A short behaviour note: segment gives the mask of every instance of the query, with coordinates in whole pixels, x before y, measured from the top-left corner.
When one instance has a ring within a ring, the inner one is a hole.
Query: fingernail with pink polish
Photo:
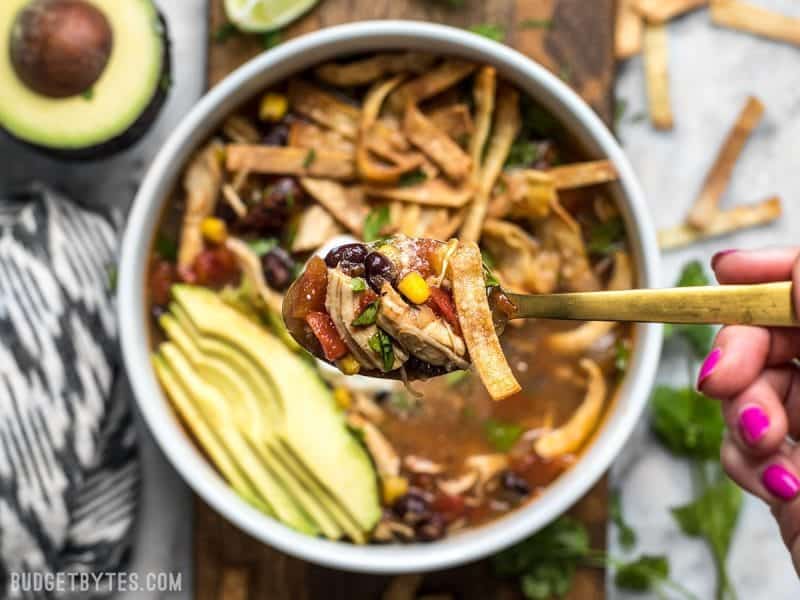
[[[751,405],[746,407],[740,412],[738,424],[743,439],[750,445],[755,445],[762,439],[769,428],[770,422],[769,418],[762,408],[756,405]]]
[[[704,361],[700,369],[697,382],[698,389],[701,385],[712,373],[719,361],[722,353],[720,348],[714,348],[709,354]]]
[[[777,498],[788,501],[794,498],[800,491],[800,480],[794,475],[781,465],[773,464],[767,467],[763,473],[762,477],[762,481],[768,491]]]
[[[737,249],[730,249],[726,250],[720,251],[712,255],[711,264],[713,270],[716,266],[718,260],[727,255],[737,252]]]

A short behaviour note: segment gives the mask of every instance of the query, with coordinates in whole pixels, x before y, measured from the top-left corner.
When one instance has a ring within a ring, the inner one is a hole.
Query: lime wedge
[[[229,20],[241,30],[251,32],[267,32],[282,28],[315,5],[318,0],[225,0],[225,9]]]

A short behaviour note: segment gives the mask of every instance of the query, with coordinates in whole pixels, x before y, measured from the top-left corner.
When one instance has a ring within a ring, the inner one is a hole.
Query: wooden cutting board
[[[614,66],[613,51],[614,0],[465,0],[461,8],[449,8],[448,0],[321,0],[317,7],[282,33],[287,38],[341,23],[368,19],[399,18],[439,22],[461,27],[487,23],[503,26],[507,32],[506,43],[515,47],[563,78],[609,123],[612,115]],[[195,598],[202,600],[379,600],[390,578],[350,574],[316,566],[288,556],[260,543],[237,529],[198,499],[195,503],[194,549],[195,553]],[[512,600],[521,597],[513,583],[495,580],[487,563],[483,562],[425,575],[421,593],[449,593],[459,600]],[[208,85],[213,86],[233,70],[263,50],[262,40],[256,36],[233,36],[223,43],[209,42]],[[571,514],[585,523],[592,534],[593,548],[604,548],[608,510],[607,483],[605,477],[572,509]],[[572,600],[601,600],[605,598],[604,571],[597,569],[586,569],[579,572],[568,598]],[[226,22],[221,0],[210,0],[210,32],[214,32]],[[550,28],[526,28],[518,25],[527,20],[550,21]]]

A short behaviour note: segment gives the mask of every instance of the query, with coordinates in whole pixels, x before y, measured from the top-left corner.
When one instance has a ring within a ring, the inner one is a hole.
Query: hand
[[[800,329],[726,326],[717,335],[713,348],[701,367],[697,384],[700,391],[721,401],[728,432],[721,450],[721,461],[728,475],[743,488],[767,502],[779,525],[783,539],[791,554],[795,568],[800,574],[800,448],[786,438],[800,441],[800,369],[793,360],[800,355]],[[717,254],[712,260],[712,267],[720,284],[741,284],[793,280],[793,305],[800,314],[800,248],[753,251],[730,251]]]

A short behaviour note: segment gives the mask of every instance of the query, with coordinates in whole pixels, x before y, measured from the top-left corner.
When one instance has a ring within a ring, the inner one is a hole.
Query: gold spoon
[[[539,318],[567,320],[708,324],[739,324],[783,327],[800,325],[793,303],[791,281],[763,284],[623,290],[535,295],[506,294],[518,309],[511,318]]]

